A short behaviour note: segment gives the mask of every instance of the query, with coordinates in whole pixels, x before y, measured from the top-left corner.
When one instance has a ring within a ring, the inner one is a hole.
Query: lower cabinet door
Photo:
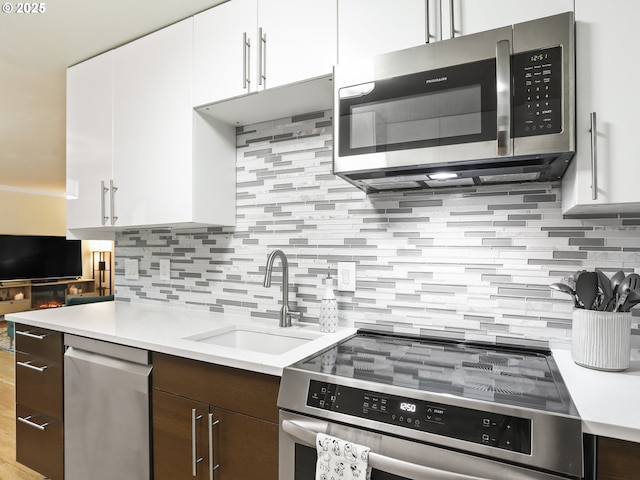
[[[213,462],[215,469],[215,480],[230,480],[247,479],[278,480],[278,425],[270,422],[227,410],[216,408],[212,408],[213,419],[215,423],[212,434],[213,440]]]
[[[626,480],[639,478],[640,473],[640,444],[628,441],[619,440],[605,437],[599,437],[597,445],[597,480]]]
[[[157,390],[152,390],[153,416],[153,452],[154,480],[208,479],[208,429],[206,424],[209,410],[207,404],[202,403]]]
[[[52,480],[63,480],[64,453],[63,448],[63,425],[61,421],[38,413],[24,406],[17,404],[16,409],[16,461]]]

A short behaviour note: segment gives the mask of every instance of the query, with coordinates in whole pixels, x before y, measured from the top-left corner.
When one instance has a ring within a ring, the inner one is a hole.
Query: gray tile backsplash
[[[604,218],[564,219],[561,213],[561,190],[559,184],[531,184],[387,194],[368,196],[332,174],[332,112],[321,112],[239,128],[237,134],[237,225],[233,228],[205,228],[193,230],[151,229],[118,233],[116,241],[116,296],[119,301],[160,304],[169,302],[191,308],[277,319],[281,300],[279,260],[271,289],[262,286],[267,253],[280,248],[288,255],[290,270],[290,304],[303,311],[307,321],[317,322],[323,279],[329,267],[334,277],[338,261],[357,263],[357,292],[337,292],[341,321],[351,326],[372,325],[379,329],[412,332],[436,330],[452,336],[510,336],[544,339],[570,338],[571,303],[568,297],[550,290],[548,285],[577,270],[601,268],[609,274],[620,268],[628,273],[640,268],[640,219],[609,215]],[[140,280],[124,279],[125,258],[139,258]],[[158,280],[160,258],[171,258],[171,281]]]

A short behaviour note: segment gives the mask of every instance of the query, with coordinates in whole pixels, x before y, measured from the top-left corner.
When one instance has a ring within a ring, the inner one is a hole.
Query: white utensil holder
[[[629,367],[630,358],[631,312],[606,312],[583,309],[574,309],[573,314],[572,337],[572,357],[575,363],[582,366],[595,369],[609,371],[622,371]]]

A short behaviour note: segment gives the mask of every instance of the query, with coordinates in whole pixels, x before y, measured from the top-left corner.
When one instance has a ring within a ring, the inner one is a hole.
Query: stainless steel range
[[[580,419],[549,351],[509,345],[460,343],[419,337],[394,336],[361,331],[356,335],[321,353],[284,369],[278,403],[280,410],[280,480],[315,480],[317,433],[326,434],[370,447],[369,464],[373,469],[371,479],[429,479],[538,480],[591,478],[589,452],[590,436],[583,437]]]

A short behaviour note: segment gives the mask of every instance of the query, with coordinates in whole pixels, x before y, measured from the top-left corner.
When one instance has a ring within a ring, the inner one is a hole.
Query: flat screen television
[[[34,236],[0,235],[0,281],[18,279],[51,279],[78,278],[82,276],[81,240],[69,240],[64,237],[52,236]]]

